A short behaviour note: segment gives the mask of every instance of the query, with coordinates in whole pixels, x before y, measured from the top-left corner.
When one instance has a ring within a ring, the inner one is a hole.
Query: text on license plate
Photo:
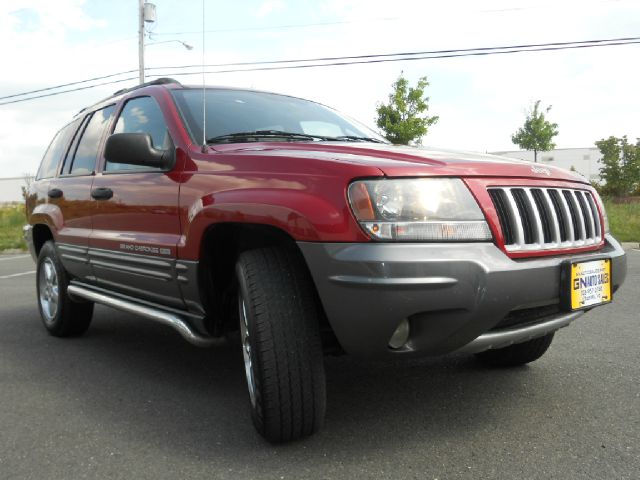
[[[610,259],[603,259],[591,261],[575,263],[571,265],[571,280],[570,284],[571,292],[571,309],[578,309],[599,304],[611,302],[611,263]]]

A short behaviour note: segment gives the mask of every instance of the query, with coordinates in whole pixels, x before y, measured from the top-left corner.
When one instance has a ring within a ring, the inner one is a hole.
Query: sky
[[[252,88],[294,95],[325,103],[375,128],[376,105],[387,100],[392,85],[401,72],[414,85],[421,76],[428,76],[429,113],[441,117],[423,140],[423,145],[486,152],[517,149],[510,137],[523,122],[527,111],[536,100],[552,107],[548,118],[558,124],[557,148],[592,147],[595,141],[612,135],[640,138],[640,88],[640,44],[587,49],[275,71],[207,74],[207,84]],[[640,0],[453,0],[443,1],[415,0],[246,0],[235,2],[205,0],[204,62],[210,64],[453,49],[640,36]],[[113,79],[135,78],[124,82],[0,107],[0,177],[15,177],[35,172],[51,137],[81,109],[112,94],[116,90],[137,84],[137,0],[3,0],[0,4],[0,97],[118,72],[134,71]],[[157,22],[149,24],[145,60],[152,73],[171,74],[171,66],[201,64],[203,56],[202,27],[202,0],[156,0]],[[184,84],[201,84],[201,75],[176,77]],[[189,51],[175,40],[194,46]]]

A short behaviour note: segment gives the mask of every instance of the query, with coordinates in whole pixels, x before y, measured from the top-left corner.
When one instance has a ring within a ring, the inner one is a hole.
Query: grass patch
[[[636,242],[640,241],[640,203],[615,203],[610,200],[604,200],[606,211],[608,215],[611,233],[618,241],[625,242]]]
[[[16,204],[0,206],[0,251],[8,249],[26,249],[27,247],[23,237],[22,227],[26,222],[24,205]]]

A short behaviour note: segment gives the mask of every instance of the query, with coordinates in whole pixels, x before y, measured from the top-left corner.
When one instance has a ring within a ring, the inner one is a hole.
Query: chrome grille
[[[586,247],[599,244],[602,239],[602,227],[599,213],[595,200],[590,192],[582,190],[557,188],[531,187],[492,187],[488,191],[497,213],[502,230],[506,249],[511,252],[545,250]]]

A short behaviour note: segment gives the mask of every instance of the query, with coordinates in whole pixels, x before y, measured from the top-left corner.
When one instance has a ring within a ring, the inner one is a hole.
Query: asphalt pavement
[[[197,349],[166,327],[103,307],[97,307],[91,328],[83,338],[59,339],[49,336],[41,325],[36,306],[34,264],[27,256],[0,256],[0,479],[12,479],[342,479],[640,479],[640,252],[628,251],[629,275],[611,305],[592,311],[558,333],[547,355],[529,366],[512,369],[487,369],[463,355],[388,363],[360,361],[347,356],[327,358],[328,406],[325,428],[312,438],[279,447],[266,443],[254,432],[248,413],[248,401],[239,346],[233,342],[215,349]]]

